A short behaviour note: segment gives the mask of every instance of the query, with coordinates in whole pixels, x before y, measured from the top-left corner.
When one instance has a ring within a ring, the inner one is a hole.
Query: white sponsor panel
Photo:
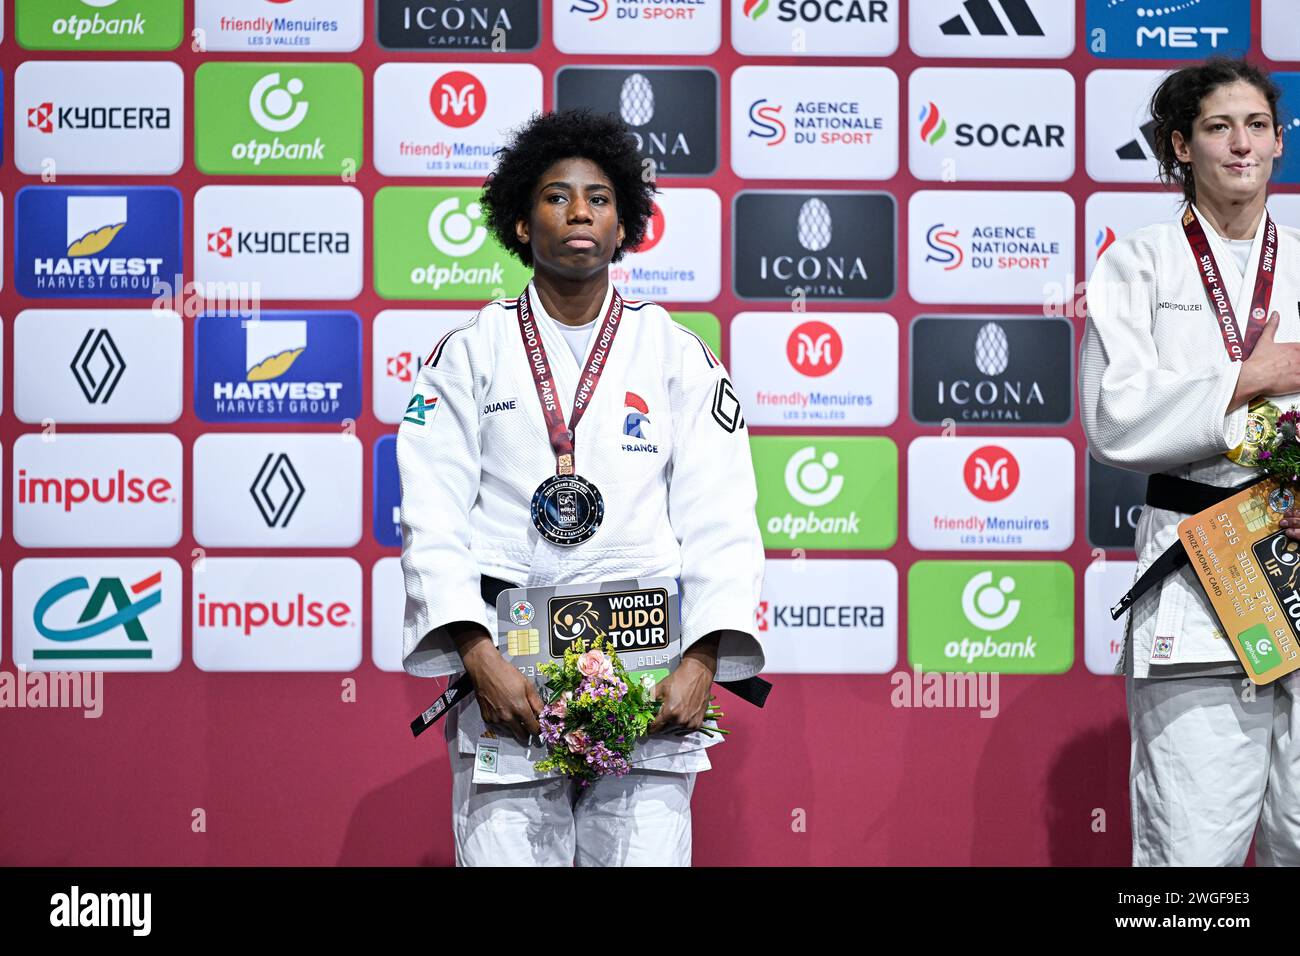
[[[731,164],[737,175],[747,178],[804,179],[889,179],[897,173],[899,140],[897,75],[889,68],[847,67],[791,67],[741,66],[731,77]]]
[[[1056,58],[1069,56],[1075,45],[1075,5],[1057,0],[912,0],[909,4],[909,42],[914,54],[929,57],[978,58]]]
[[[361,534],[362,447],[356,436],[343,434],[258,433],[207,433],[194,442],[194,536],[199,545],[215,547],[351,547],[359,542]]]
[[[736,314],[731,325],[729,370],[748,424],[766,426],[885,427],[896,421],[898,410],[898,326],[892,315],[875,313],[832,313],[748,312]]]
[[[18,561],[12,573],[14,664],[28,671],[92,671],[115,672],[176,670],[181,660],[182,620],[182,583],[179,563],[167,557],[79,558],[30,558]]]
[[[992,437],[921,437],[912,441],[908,449],[908,505],[909,541],[920,550],[991,551],[1026,550],[1063,551],[1074,542],[1075,449],[1069,440],[1056,437]]]
[[[1074,173],[1075,138],[1074,79],[1068,71],[1056,69],[970,69],[924,68],[914,71],[909,78],[909,169],[916,178],[933,181],[1064,181]]]
[[[909,203],[909,286],[912,298],[921,303],[1021,304],[1043,305],[1060,302],[1066,289],[1074,289],[1074,200],[1063,192],[921,191],[914,193]]]
[[[60,431],[53,434],[27,434],[19,437],[13,447],[13,516],[15,541],[23,547],[172,547],[180,540],[182,520],[182,442],[171,434],[73,434]]]
[[[767,560],[761,598],[756,613],[756,630],[767,658],[764,673],[886,673],[896,665],[898,636],[898,576],[896,566],[885,560],[821,559]]]
[[[698,188],[664,188],[654,197],[655,210],[641,246],[610,266],[609,277],[625,298],[658,301],[711,301],[719,295],[721,280],[721,201],[713,190]]]
[[[361,293],[363,284],[363,200],[360,192],[352,186],[204,186],[194,198],[194,258],[197,283],[254,283],[260,299],[352,299]]]
[[[1268,211],[1278,225],[1300,228],[1300,194],[1284,194],[1274,193],[1268,197],[1267,204]]]
[[[362,573],[359,563],[349,558],[235,558],[205,557],[192,573],[192,601],[193,655],[196,666],[205,671],[351,671],[361,664],[362,652]]]
[[[1090,275],[1100,254],[1113,243],[1148,225],[1172,222],[1181,213],[1182,193],[1098,192],[1089,196],[1085,204],[1085,273]]]
[[[1110,610],[1122,597],[1134,583],[1137,566],[1135,561],[1092,561],[1084,572],[1084,605],[1085,659],[1088,672],[1101,675],[1113,675],[1123,646],[1126,616],[1112,621]]]
[[[195,0],[195,29],[203,31],[203,48],[210,52],[231,51],[260,54],[276,54],[310,52],[345,52],[355,50],[361,45],[363,34],[363,0],[256,0]]]
[[[379,560],[372,566],[371,581],[371,613],[372,659],[375,666],[381,670],[391,672],[405,672],[402,663],[405,590],[400,557],[386,557]]]
[[[1295,61],[1300,59],[1300,20],[1297,20],[1297,8],[1294,0],[1261,0],[1261,27],[1260,40],[1263,53],[1271,60]]]
[[[652,50],[656,55],[707,55],[716,52],[720,46],[723,0],[563,0],[553,4],[553,37],[558,51],[570,54],[642,54]]]
[[[379,421],[396,425],[402,421],[413,391],[415,378],[422,363],[446,332],[464,325],[473,318],[475,312],[463,310],[383,310],[376,315],[372,324],[373,338],[371,375],[373,388],[372,398],[374,414]]]
[[[183,406],[183,328],[179,314],[170,310],[132,309],[61,310],[29,309],[19,313],[15,322],[14,408],[19,420],[35,424],[51,418],[58,423],[167,423],[179,419]]]
[[[896,51],[899,43],[899,21],[901,0],[732,0],[732,44],[739,53],[750,55],[797,56],[888,56]]]
[[[1155,185],[1158,181],[1158,167],[1151,142],[1153,136],[1149,108],[1152,93],[1168,72],[1161,70],[1095,70],[1088,75],[1085,85],[1086,144],[1085,163],[1087,173],[1092,179],[1103,182],[1134,182]]]
[[[167,62],[109,62],[78,60],[74,62],[31,61],[20,64],[14,74],[14,161],[22,173],[49,176],[97,174],[128,175],[169,175],[178,171],[183,163],[184,103],[184,75],[178,64]]]
[[[374,163],[384,176],[484,176],[496,166],[495,151],[508,143],[509,132],[543,109],[541,70],[530,64],[439,63],[383,63],[374,75]]]

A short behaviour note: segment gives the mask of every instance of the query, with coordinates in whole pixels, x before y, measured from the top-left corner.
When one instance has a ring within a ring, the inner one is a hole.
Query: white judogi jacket
[[[397,457],[401,483],[402,565],[405,584],[404,668],[415,676],[451,675],[463,667],[445,625],[459,621],[478,622],[496,637],[495,612],[480,596],[481,574],[519,585],[554,585],[651,576],[680,578],[682,650],[715,630],[742,632],[720,642],[716,680],[727,681],[758,675],[765,660],[753,623],[761,589],[764,553],[756,518],[756,487],[746,428],[723,367],[706,345],[653,302],[627,300],[606,368],[575,436],[575,471],[598,487],[606,503],[603,524],[591,539],[575,547],[559,547],[540,537],[529,514],[536,486],[555,473],[556,463],[518,327],[515,298],[488,303],[468,325],[443,337],[420,368],[413,391],[435,405],[418,425],[410,413],[398,428]],[[529,295],[566,421],[569,417],[581,368],[530,282]],[[709,768],[700,734],[654,739],[656,752],[672,751],[640,766],[684,772]],[[473,753],[483,727],[478,702],[473,701],[448,715],[448,737],[458,734],[460,753]],[[625,435],[628,393],[638,395],[650,409],[639,439]],[[603,318],[613,294],[611,283],[597,318]]]
[[[1091,455],[1104,464],[1148,474],[1160,472],[1212,485],[1231,486],[1249,479],[1257,470],[1232,463],[1223,453],[1241,443],[1245,430],[1247,404],[1225,414],[1243,363],[1230,361],[1180,219],[1143,228],[1113,244],[1099,259],[1087,286],[1088,317],[1080,355],[1080,409]],[[1135,677],[1159,676],[1160,665],[1237,661],[1193,569],[1186,565],[1141,597],[1130,610],[1127,623]],[[1276,341],[1300,342],[1300,231],[1278,225],[1278,262],[1269,308],[1281,316]],[[1249,317],[1255,276],[1263,244],[1264,217],[1256,231],[1245,275],[1210,223],[1197,212],[1230,295],[1240,333]],[[1144,505],[1136,530],[1137,575],[1177,539],[1177,525],[1186,515]],[[1300,402],[1300,393],[1270,398],[1282,411]]]

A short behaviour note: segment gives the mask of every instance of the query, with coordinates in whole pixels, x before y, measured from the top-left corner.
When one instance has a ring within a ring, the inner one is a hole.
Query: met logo
[[[139,618],[162,601],[162,571],[157,571],[136,582],[124,584],[121,578],[105,576],[99,579],[93,589],[85,576],[70,577],[52,586],[37,600],[33,612],[33,622],[38,633],[50,641],[70,646],[57,648],[34,648],[34,660],[95,660],[152,659],[153,653]],[[53,607],[73,596],[89,590],[90,594],[77,619],[77,627],[58,629],[45,622]],[[89,648],[72,646],[79,642],[109,634],[121,627],[132,646],[113,648]],[[106,617],[99,617],[110,601],[115,611]]]
[[[1251,5],[1234,0],[1185,0],[1181,2],[1160,4],[1135,2],[1116,4],[1109,0],[1088,0],[1086,17],[1090,52],[1100,58],[1138,58],[1156,56],[1164,58],[1197,58],[1219,53],[1228,54],[1249,49],[1252,25]]]

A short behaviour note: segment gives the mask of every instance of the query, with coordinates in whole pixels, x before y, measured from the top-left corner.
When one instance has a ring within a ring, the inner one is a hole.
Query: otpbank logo
[[[34,50],[170,50],[179,47],[183,34],[183,0],[16,0],[15,11],[17,40],[21,47]]]
[[[182,216],[180,192],[170,187],[81,187],[33,186],[19,190],[16,200],[16,235],[15,278],[20,295],[41,298],[154,298],[156,281],[170,281],[182,272]]]
[[[480,205],[478,188],[414,187],[387,187],[379,190],[374,199],[374,282],[379,296],[390,299],[475,300],[515,294],[525,286],[531,273],[491,237],[486,226],[486,210]]]
[[[360,318],[353,312],[263,312],[258,319],[248,320],[222,315],[201,315],[197,321],[195,337],[195,411],[202,420],[216,422],[294,422],[303,421],[332,422],[359,417],[361,408]]]
[[[1074,571],[1064,562],[1008,561],[918,561],[908,573],[908,656],[912,667],[934,672],[991,672],[1053,674],[1069,671],[1074,659]]]
[[[362,131],[363,75],[357,65],[345,63],[222,63],[203,63],[195,73],[195,163],[202,172],[212,175],[354,175],[363,161]]]
[[[777,549],[794,548],[844,550],[889,548],[897,541],[897,493],[898,455],[895,443],[884,437],[784,437],[750,436],[758,492],[757,515],[765,547]]]
[[[155,557],[90,559],[82,558],[30,558],[18,562],[13,573],[14,663],[27,670],[54,671],[169,671],[179,666],[181,654],[181,582],[179,565],[172,559]]]

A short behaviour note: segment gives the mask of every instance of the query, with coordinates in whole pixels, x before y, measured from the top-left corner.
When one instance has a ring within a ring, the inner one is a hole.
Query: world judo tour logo
[[[33,619],[37,632],[48,640],[62,644],[73,644],[105,635],[120,627],[124,629],[128,642],[136,646],[112,648],[39,648],[33,650],[33,660],[95,660],[152,659],[153,653],[139,618],[162,601],[162,572],[158,571],[139,581],[125,586],[118,577],[103,577],[97,582],[77,620],[78,627],[56,629],[46,624],[46,617],[54,606],[69,596],[91,589],[88,580],[81,576],[69,578],[49,588],[35,604]],[[95,621],[110,600],[116,611],[108,616]]]

